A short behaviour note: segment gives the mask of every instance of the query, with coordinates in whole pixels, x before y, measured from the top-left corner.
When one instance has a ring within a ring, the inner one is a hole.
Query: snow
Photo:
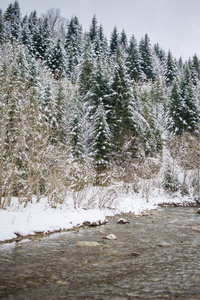
[[[104,202],[104,207],[100,207],[105,197],[101,198],[101,195],[106,195],[105,191],[98,192],[93,190],[95,188],[90,188],[86,193],[86,201],[82,203],[80,208],[75,209],[72,195],[62,204],[58,204],[57,207],[51,207],[46,198],[41,199],[38,204],[35,199],[32,203],[28,203],[26,207],[22,204],[18,203],[18,198],[13,198],[10,206],[6,209],[0,209],[0,241],[3,241],[16,238],[18,234],[24,236],[38,232],[51,232],[62,229],[69,229],[82,224],[86,221],[90,222],[105,221],[107,216],[124,213],[130,213],[140,214],[144,211],[158,208],[158,203],[166,203],[175,202],[179,203],[191,200],[186,197],[182,198],[178,193],[175,198],[165,194],[162,190],[154,189],[148,199],[148,202],[144,199],[140,193],[126,192],[122,189],[118,189],[116,195],[111,202]],[[84,207],[87,202],[91,201],[91,197],[94,198],[94,202],[90,209]]]

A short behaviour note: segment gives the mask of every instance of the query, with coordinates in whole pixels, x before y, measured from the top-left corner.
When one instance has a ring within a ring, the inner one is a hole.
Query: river
[[[167,208],[152,211],[148,216],[128,215],[129,224],[117,224],[118,217],[111,218],[107,224],[100,227],[88,228],[82,228],[76,231],[57,233],[41,239],[26,240],[16,243],[0,245],[0,299],[22,299],[39,300],[64,299],[68,300],[75,299],[155,299],[200,299],[200,216],[197,212],[197,208]],[[100,244],[95,247],[87,246],[76,246],[79,241],[91,241]],[[110,240],[102,239],[103,236],[111,233],[117,236],[117,240]]]

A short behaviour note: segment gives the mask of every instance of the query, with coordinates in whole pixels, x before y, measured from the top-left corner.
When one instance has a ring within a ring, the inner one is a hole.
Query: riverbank
[[[35,198],[32,203],[27,203],[26,207],[24,207],[24,203],[19,203],[18,198],[12,198],[11,205],[5,209],[0,209],[0,243],[17,241],[25,237],[32,238],[35,236],[44,236],[54,232],[72,230],[85,224],[101,225],[106,222],[106,218],[117,214],[132,213],[137,215],[144,214],[145,211],[156,209],[161,206],[166,204],[171,205],[183,206],[196,205],[195,201],[188,197],[181,197],[179,193],[173,196],[167,195],[161,190],[155,189],[148,198],[144,198],[141,193],[125,192],[121,189],[117,190],[98,190],[93,188],[87,191],[81,198],[80,194],[69,194],[67,198],[63,203],[53,204],[49,203],[46,198],[42,198],[38,204]]]

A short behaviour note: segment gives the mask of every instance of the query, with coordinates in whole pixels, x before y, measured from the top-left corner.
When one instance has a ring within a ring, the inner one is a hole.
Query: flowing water
[[[18,243],[0,245],[0,299],[43,299],[64,299],[68,300],[73,299],[169,299],[200,299],[200,216],[197,212],[197,208],[164,208],[152,212],[152,215],[138,217],[133,215],[128,216],[130,224],[117,224],[118,217],[110,219],[106,225],[100,227],[79,229],[79,231],[64,232],[47,237],[30,241],[26,240]],[[85,246],[81,247],[76,245],[77,241],[94,241],[100,244],[96,247]],[[105,240],[101,237],[111,233],[117,236],[117,240]]]

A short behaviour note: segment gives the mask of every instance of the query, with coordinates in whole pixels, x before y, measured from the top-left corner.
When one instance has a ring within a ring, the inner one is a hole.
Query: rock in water
[[[130,222],[126,219],[122,218],[120,218],[117,223],[120,224],[125,224]]]
[[[84,247],[98,247],[101,245],[97,242],[93,241],[78,241],[75,245],[75,246]]]
[[[109,234],[108,236],[104,236],[101,238],[106,239],[114,240],[118,238],[113,234]]]
[[[139,256],[141,255],[137,252],[132,252],[131,255],[134,256]]]
[[[197,211],[198,214],[200,214],[200,207]]]

